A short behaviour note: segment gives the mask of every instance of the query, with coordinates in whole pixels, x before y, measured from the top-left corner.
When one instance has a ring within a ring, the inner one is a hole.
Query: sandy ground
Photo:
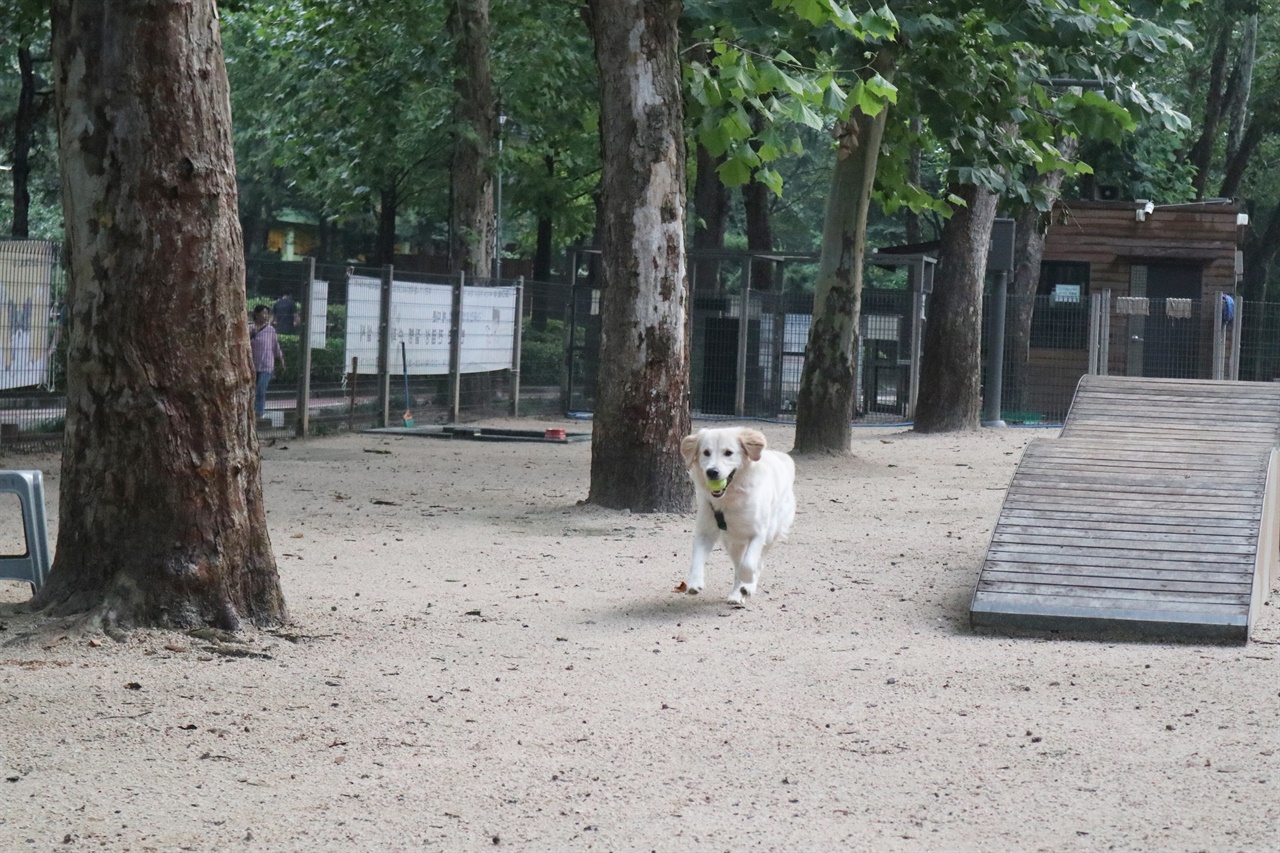
[[[732,572],[721,550],[708,568],[708,595],[673,594],[687,564],[693,515],[635,515],[578,506],[588,487],[589,444],[526,444],[351,435],[264,447],[268,516],[292,623],[280,632],[246,632],[236,644],[178,634],[138,633],[125,642],[81,637],[23,639],[32,618],[0,608],[0,850],[389,851],[436,849],[731,851],[1271,851],[1280,849],[1280,621],[1274,596],[1247,648],[975,635],[966,611],[989,532],[1023,446],[1046,431],[1010,430],[934,438],[879,428],[856,430],[854,459],[800,459],[794,535],[767,558],[760,594],[743,609],[725,604]],[[46,469],[56,530],[56,459],[5,460]],[[0,601],[25,600],[27,586],[0,581]],[[773,446],[791,447],[789,427],[764,425]]]

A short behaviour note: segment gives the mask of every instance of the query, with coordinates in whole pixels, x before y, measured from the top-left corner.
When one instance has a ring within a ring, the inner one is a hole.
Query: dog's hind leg
[[[739,604],[756,593],[765,544],[764,536],[755,536],[745,544],[735,543],[728,548],[735,570],[735,579],[733,588],[727,600],[731,603]]]

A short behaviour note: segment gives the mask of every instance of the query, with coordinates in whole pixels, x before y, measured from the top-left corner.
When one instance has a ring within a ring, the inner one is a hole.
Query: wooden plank
[[[1247,593],[1236,594],[1116,589],[1100,586],[1074,587],[1055,584],[1013,583],[984,580],[979,581],[979,589],[988,593],[1039,595],[1068,598],[1079,601],[1100,602],[1112,601],[1141,602],[1164,609],[1190,609],[1206,606],[1247,608],[1251,596]]]
[[[1219,559],[1191,559],[1191,554],[1185,552],[1176,556],[1153,554],[1132,554],[1082,553],[1078,550],[1049,547],[1034,549],[1018,548],[994,544],[988,551],[988,561],[1018,562],[1025,565],[1050,564],[1087,565],[1100,568],[1107,567],[1120,571],[1131,569],[1180,569],[1187,571],[1229,572],[1234,571],[1252,572],[1253,560],[1252,556],[1245,558],[1238,555],[1225,556]]]
[[[1040,573],[1012,572],[993,568],[984,571],[983,580],[991,583],[1032,584],[1051,586],[1057,585],[1070,586],[1086,589],[1107,582],[1105,586],[1112,589],[1126,589],[1138,591],[1173,592],[1190,592],[1212,594],[1229,594],[1237,597],[1251,595],[1252,583],[1250,578],[1232,583],[1216,583],[1207,581],[1100,577],[1096,575],[1082,574],[1068,574],[1064,572]]]
[[[1024,563],[991,559],[984,563],[983,573],[993,571],[1018,574],[1039,575],[1063,575],[1110,579],[1120,583],[1132,579],[1137,580],[1186,582],[1242,586],[1250,584],[1251,571],[1241,570],[1228,572],[1182,571],[1164,567],[1158,568],[1117,570],[1111,567],[1101,568],[1078,564]]]
[[[1224,518],[1207,518],[1194,512],[1182,517],[1167,513],[1158,515],[1108,512],[1095,508],[1077,507],[1011,506],[1008,497],[997,523],[997,527],[1007,520],[1012,524],[1078,528],[1083,525],[1087,529],[1146,529],[1193,533],[1205,529],[1233,534],[1254,529],[1257,521],[1247,516],[1238,519]]]
[[[1190,546],[1195,547],[1198,553],[1210,555],[1227,554],[1244,554],[1252,558],[1256,551],[1256,542],[1244,541],[1246,537],[1236,537],[1234,541],[1218,541],[1207,542],[1204,537],[1175,536],[1152,532],[1145,534],[1130,533],[1126,536],[1105,535],[1100,533],[1085,537],[1068,535],[1036,534],[1020,534],[1008,532],[997,526],[992,543],[1013,546],[1048,547],[1080,547],[1092,550],[1138,550],[1149,553],[1183,553]]]
[[[1115,540],[1130,538],[1143,539],[1153,536],[1163,537],[1175,542],[1221,544],[1239,543],[1256,544],[1257,532],[1249,525],[1228,528],[1223,526],[1150,524],[1134,522],[1096,521],[1088,523],[1071,519],[1049,518],[1027,519],[1002,516],[995,528],[996,534],[1011,535],[1065,535],[1098,536]]]

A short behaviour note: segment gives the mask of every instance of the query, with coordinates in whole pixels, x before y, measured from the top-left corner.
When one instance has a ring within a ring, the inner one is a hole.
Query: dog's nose
[[[712,480],[716,480],[720,479],[719,473],[717,468],[711,468],[706,470],[706,475],[708,479]]]

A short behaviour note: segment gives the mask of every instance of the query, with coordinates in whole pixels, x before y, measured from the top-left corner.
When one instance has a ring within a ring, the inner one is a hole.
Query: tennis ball
[[[727,486],[727,479],[721,479],[719,480],[708,480],[707,485],[708,489],[713,492],[718,492],[724,490]]]

